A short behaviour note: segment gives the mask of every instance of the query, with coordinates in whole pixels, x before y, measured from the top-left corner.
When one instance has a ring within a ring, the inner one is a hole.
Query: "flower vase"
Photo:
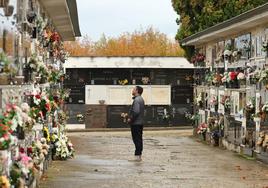
[[[18,126],[17,129],[17,138],[20,140],[24,140],[25,139],[25,135],[24,128],[22,126]]]
[[[253,121],[254,119],[254,122],[260,122],[262,118],[260,117],[254,117]]]
[[[230,114],[230,108],[225,107],[224,110],[225,114]]]
[[[202,140],[205,141],[206,141],[206,131],[202,133]]]
[[[230,84],[227,82],[225,82],[225,86],[226,88],[230,88]]]
[[[245,88],[246,86],[246,80],[240,80],[239,83],[239,87],[241,88]]]

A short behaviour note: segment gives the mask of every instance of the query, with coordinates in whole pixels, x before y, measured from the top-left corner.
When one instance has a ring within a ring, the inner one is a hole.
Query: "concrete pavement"
[[[197,141],[191,137],[192,130],[171,130],[167,131],[148,131],[144,132],[144,160],[140,163],[131,162],[127,161],[133,156],[134,148],[129,132],[91,132],[69,133],[77,151],[75,159],[71,159],[67,161],[54,161],[44,179],[41,188],[200,188],[259,188],[264,188],[268,187],[268,166],[259,162],[244,159],[232,152],[209,146]]]

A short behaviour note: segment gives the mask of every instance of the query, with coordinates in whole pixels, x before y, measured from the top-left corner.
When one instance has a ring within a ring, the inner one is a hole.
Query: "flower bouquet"
[[[223,75],[222,75],[218,73],[216,73],[213,78],[212,83],[215,85],[220,85],[222,82]]]
[[[216,105],[218,101],[217,96],[212,96],[210,102],[212,105]]]
[[[118,80],[118,83],[121,85],[127,85],[128,84],[128,80],[126,79],[122,80]]]
[[[237,79],[239,81],[240,87],[243,86],[241,87],[246,86],[246,77],[244,73],[240,72],[239,74],[238,72]]]
[[[262,70],[260,73],[260,77],[259,82],[261,82],[265,84],[266,85],[266,89],[268,89],[268,70]]]
[[[200,53],[196,54],[191,60],[191,64],[192,63],[196,66],[204,67],[205,65],[205,58],[206,58],[204,54]]]
[[[221,78],[221,82],[225,84],[226,88],[228,88],[228,84],[230,80],[229,73],[227,72],[226,71],[223,75],[222,80]]]
[[[252,115],[255,114],[255,98],[254,97],[250,99],[247,103],[245,107],[245,112],[247,120],[248,119],[252,118]]]
[[[261,111],[266,114],[268,114],[268,102],[266,102],[262,107]]]
[[[234,71],[230,72],[229,73],[230,83],[229,81],[231,88],[237,88],[238,86],[238,82],[237,77],[238,73]]]
[[[230,113],[231,102],[230,101],[230,96],[225,96],[223,97],[222,98],[222,99],[220,103],[223,105],[224,105],[225,113]]]
[[[208,129],[208,125],[206,123],[202,123],[198,126],[197,130],[197,134],[202,135],[204,141],[205,139],[206,141],[206,133]]]
[[[263,41],[263,45],[262,49],[265,53],[266,51],[266,57],[268,54],[268,41],[267,39],[264,43]]]
[[[0,176],[0,182],[1,188],[10,188],[10,184],[9,179],[5,176]]]
[[[121,118],[122,118],[124,123],[127,123],[128,117],[128,113],[121,113]]]
[[[68,158],[69,156],[70,158],[70,154],[67,144],[68,140],[66,136],[64,135],[62,135],[55,144],[56,150],[55,156],[59,159],[63,160],[67,160]]]
[[[258,83],[261,77],[261,72],[259,70],[255,70],[255,71],[249,74],[250,84],[254,84]]]
[[[142,77],[142,83],[145,85],[149,83],[150,81],[149,77]]]
[[[195,100],[197,106],[201,108],[203,107],[202,93],[201,92]]]
[[[237,61],[241,59],[242,53],[240,50],[234,50],[232,54],[232,58],[233,57],[235,61]]]
[[[83,122],[84,121],[84,117],[83,114],[80,113],[76,115],[76,117],[78,121],[79,122]]]

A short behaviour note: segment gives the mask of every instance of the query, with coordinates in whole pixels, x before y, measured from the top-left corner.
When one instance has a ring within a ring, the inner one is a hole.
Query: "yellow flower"
[[[48,143],[49,141],[50,143],[50,135],[49,131],[47,127],[44,127],[43,129],[44,135],[47,137],[45,137]]]
[[[5,176],[1,176],[0,179],[1,188],[10,188],[10,184],[9,179]]]

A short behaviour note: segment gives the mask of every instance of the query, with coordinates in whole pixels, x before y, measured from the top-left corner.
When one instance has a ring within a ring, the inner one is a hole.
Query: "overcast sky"
[[[77,0],[79,16],[80,26],[81,31],[83,35],[87,34],[90,38],[94,40],[98,40],[103,33],[109,37],[114,37],[119,35],[125,32],[132,32],[137,29],[143,28],[145,29],[150,26],[152,26],[162,32],[167,34],[170,38],[174,38],[178,27],[175,23],[177,16],[173,9],[171,4],[171,0]]]

